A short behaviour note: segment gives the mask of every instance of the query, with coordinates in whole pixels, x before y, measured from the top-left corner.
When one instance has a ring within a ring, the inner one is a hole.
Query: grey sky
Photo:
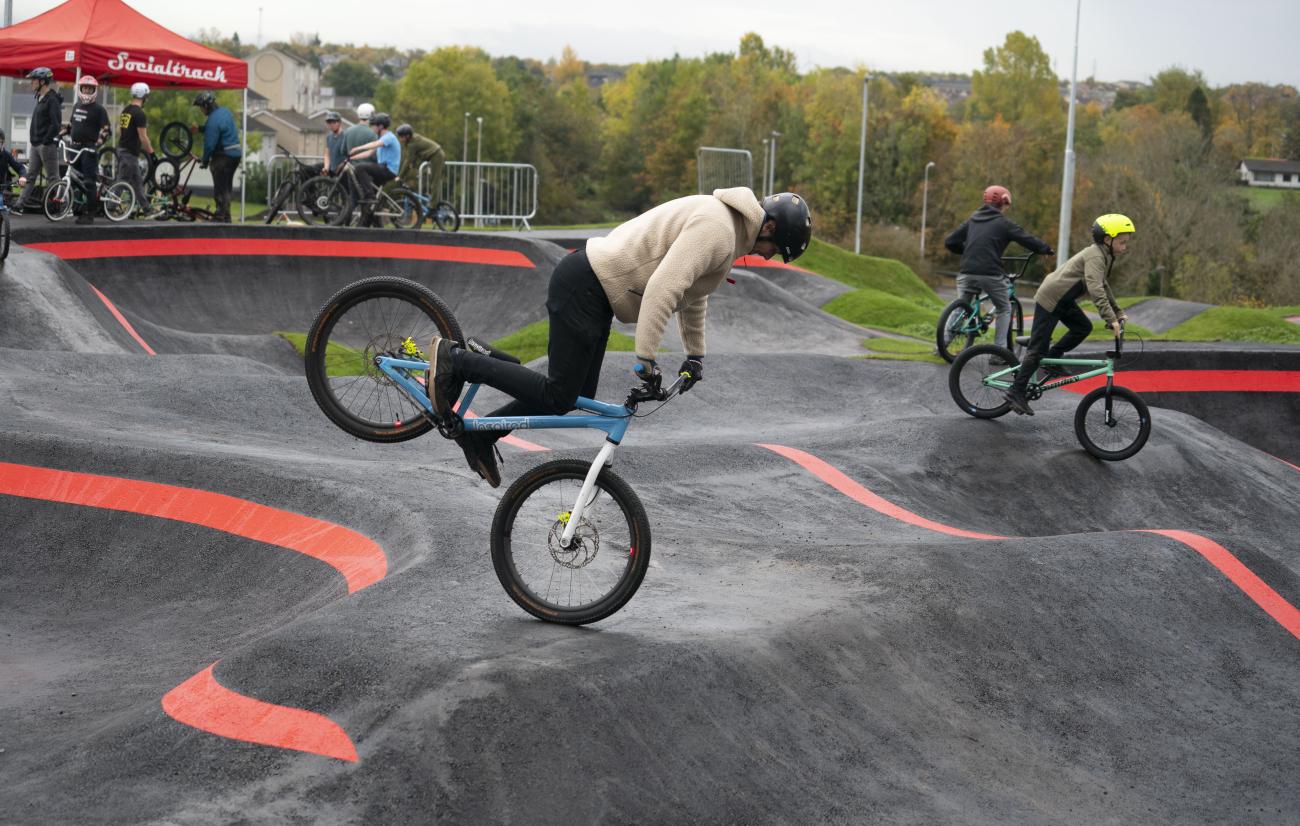
[[[217,6],[164,0],[129,0],[132,6],[184,35],[206,26],[239,33],[244,42],[255,41],[261,6],[264,39],[285,39],[296,31],[318,32],[323,40],[430,49],[449,44],[474,44],[494,55],[555,58],[568,43],[582,58],[593,62],[630,63],[679,54],[690,56],[735,49],[741,35],[751,30],[796,54],[802,67],[862,64],[872,69],[968,72],[981,66],[983,49],[1000,44],[1008,31],[1019,29],[1039,38],[1063,78],[1070,74],[1075,0],[1005,0],[1001,2],[837,2],[814,0],[776,4],[769,10],[756,3],[659,0],[654,2],[505,0],[483,3],[382,0],[365,6],[371,13],[359,15],[352,11],[358,4],[305,0],[225,0]],[[1293,44],[1300,29],[1300,0],[1250,0],[1229,4],[1199,0],[1084,0],[1080,37],[1079,73],[1105,80],[1144,80],[1169,65],[1201,69],[1213,86],[1245,81],[1300,85],[1300,63]],[[14,0],[14,18],[18,22],[57,5],[56,0]]]

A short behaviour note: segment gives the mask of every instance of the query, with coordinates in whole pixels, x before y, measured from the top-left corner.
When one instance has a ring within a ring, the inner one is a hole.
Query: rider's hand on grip
[[[662,376],[656,363],[652,360],[647,360],[639,358],[632,371],[642,382],[641,386],[634,388],[629,398],[633,401],[648,401],[662,398],[663,393],[661,388]]]
[[[688,391],[697,383],[703,380],[703,373],[702,356],[689,356],[686,360],[682,362],[678,373],[682,380],[680,391],[684,393]]]

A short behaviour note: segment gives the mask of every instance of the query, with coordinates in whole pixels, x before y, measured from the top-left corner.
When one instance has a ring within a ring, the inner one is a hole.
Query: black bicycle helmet
[[[812,236],[812,217],[807,203],[801,196],[787,192],[769,196],[761,201],[764,212],[764,224],[769,220],[776,221],[776,228],[773,234],[767,236],[760,234],[758,240],[766,240],[775,243],[786,264],[796,259],[806,251]]]
[[[395,132],[398,137],[411,137],[414,133],[413,127],[408,123],[403,123],[396,128]]]
[[[387,113],[379,112],[372,115],[369,122],[371,126],[379,125],[387,129],[391,127],[391,118]]]
[[[29,79],[35,79],[47,82],[51,82],[54,78],[52,70],[47,67],[38,67],[29,72],[26,76]]]
[[[215,96],[211,91],[204,91],[199,93],[193,101],[193,105],[206,111],[214,108],[217,104]]]

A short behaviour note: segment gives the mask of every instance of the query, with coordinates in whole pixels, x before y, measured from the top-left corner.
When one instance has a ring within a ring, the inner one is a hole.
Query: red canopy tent
[[[152,21],[120,0],[69,0],[48,12],[0,30],[0,75],[21,76],[40,65],[51,68],[59,81],[75,81],[79,73],[92,74],[103,83],[126,85],[142,80],[154,88],[245,88],[247,84],[247,64],[242,60],[194,43]]]

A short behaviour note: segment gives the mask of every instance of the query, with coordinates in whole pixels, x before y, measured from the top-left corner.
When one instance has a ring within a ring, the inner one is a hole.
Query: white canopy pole
[[[246,85],[243,91],[242,121],[243,127],[241,134],[241,146],[242,150],[241,163],[241,223],[245,222],[247,172],[248,166],[247,128],[248,108],[248,90]]]

